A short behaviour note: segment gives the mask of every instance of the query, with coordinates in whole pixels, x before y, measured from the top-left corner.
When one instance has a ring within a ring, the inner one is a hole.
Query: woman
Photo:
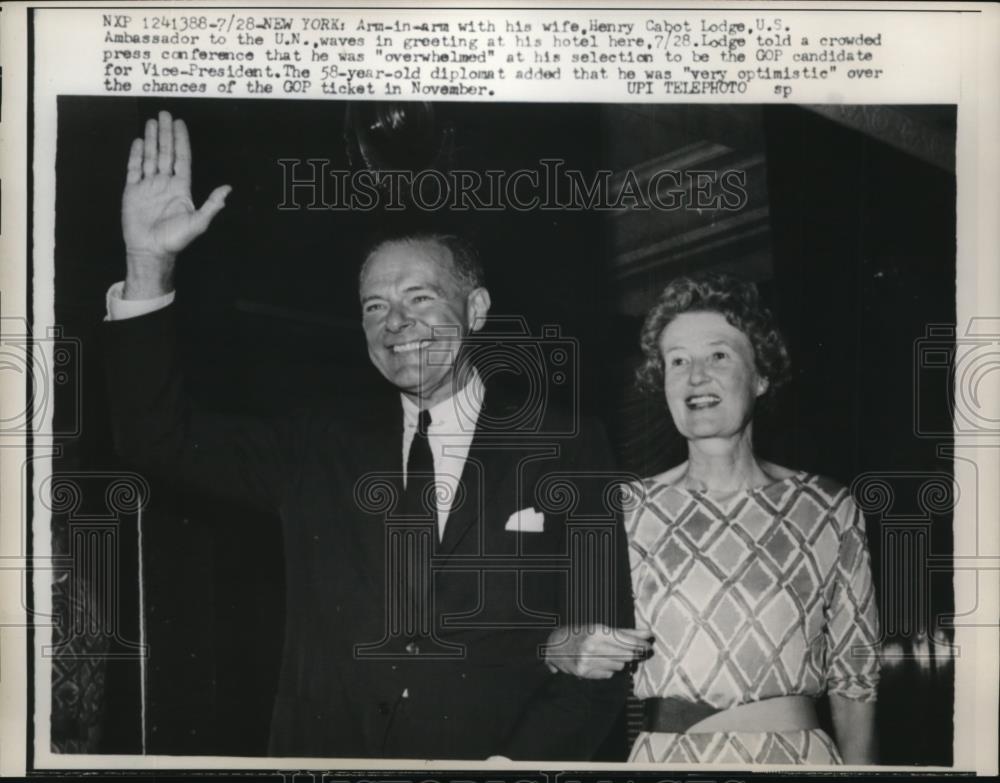
[[[617,629],[578,637],[573,657],[550,661],[554,667],[582,676],[605,677],[639,657],[634,680],[635,694],[644,701],[645,726],[631,750],[630,761],[666,763],[803,764],[875,763],[874,704],[878,674],[878,621],[862,516],[847,490],[828,479],[762,461],[753,453],[753,412],[788,375],[788,354],[754,286],[724,275],[714,274],[671,282],[646,318],[641,341],[646,360],[638,375],[642,384],[664,393],[674,424],[689,445],[686,463],[630,486],[625,514],[638,627],[647,627],[652,643],[647,649],[640,632]],[[827,692],[837,745],[818,726],[814,700]]]

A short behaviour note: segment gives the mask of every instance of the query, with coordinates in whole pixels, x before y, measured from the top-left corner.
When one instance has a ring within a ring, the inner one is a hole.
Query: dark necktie
[[[406,515],[423,519],[437,520],[437,511],[436,494],[434,490],[434,464],[427,434],[431,420],[429,410],[423,409],[419,415],[417,429],[411,442],[406,467],[406,486],[403,499],[403,508]]]

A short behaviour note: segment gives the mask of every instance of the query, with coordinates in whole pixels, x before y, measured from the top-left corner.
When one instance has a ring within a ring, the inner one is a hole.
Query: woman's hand
[[[652,635],[647,629],[611,628],[602,625],[586,629],[560,627],[554,630],[550,636],[545,649],[545,662],[553,672],[557,671],[583,678],[594,679],[608,679],[631,663],[647,658],[652,652]]]

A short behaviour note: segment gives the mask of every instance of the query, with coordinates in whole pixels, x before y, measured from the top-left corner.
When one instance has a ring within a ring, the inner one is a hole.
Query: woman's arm
[[[845,763],[861,765],[878,763],[878,752],[875,729],[875,703],[858,701],[831,694],[829,698],[836,741]]]
[[[830,653],[828,661],[827,686],[836,741],[845,762],[852,764],[877,764],[877,745],[875,727],[875,708],[880,669],[880,627],[863,515],[848,494],[837,511],[843,525],[832,597],[827,607],[827,634]]]

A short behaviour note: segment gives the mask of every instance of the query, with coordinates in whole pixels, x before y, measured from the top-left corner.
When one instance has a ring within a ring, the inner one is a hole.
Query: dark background
[[[437,104],[432,128],[451,140],[437,164],[470,169],[537,169],[542,158],[560,158],[586,175],[657,159],[681,160],[690,142],[719,147],[718,168],[740,156],[755,160],[752,205],[765,209],[752,235],[723,232],[726,215],[660,213],[617,215],[584,210],[439,213],[278,210],[284,196],[280,158],[328,158],[332,169],[358,165],[357,149],[345,141],[345,103],[321,101],[165,100],[60,98],[56,220],[56,322],[82,343],[82,435],[63,440],[57,471],[127,470],[112,453],[99,345],[105,290],[125,274],[119,208],[129,142],[160,108],[187,120],[194,148],[194,199],[198,205],[218,183],[234,186],[224,210],[178,264],[178,305],[191,390],[203,405],[220,410],[271,414],[321,398],[338,400],[392,393],[369,365],[360,326],[355,284],[360,255],[376,233],[401,226],[460,228],[472,236],[484,255],[494,314],[521,316],[535,333],[553,323],[577,343],[578,384],[548,391],[560,401],[577,392],[582,410],[605,420],[624,468],[650,475],[684,458],[661,400],[639,397],[631,387],[642,314],[670,276],[696,269],[726,268],[755,280],[774,309],[791,349],[795,377],[774,411],[754,430],[763,456],[785,465],[829,475],[848,485],[861,475],[892,473],[893,507],[866,505],[874,568],[887,635],[878,717],[883,763],[950,764],[953,665],[943,615],[953,610],[950,575],[930,576],[926,564],[951,557],[951,504],[920,502],[920,481],[951,476],[951,463],[937,454],[951,439],[916,437],[916,419],[950,431],[946,375],[931,375],[916,365],[917,347],[929,325],[955,323],[955,172],[801,107],[621,106],[526,104]],[[153,754],[263,755],[282,639],[283,564],[277,520],[258,518],[154,479],[142,519],[147,640],[146,749]],[[53,742],[56,749],[129,754],[141,749],[139,666],[135,660],[103,658],[139,638],[135,516],[124,515],[117,533],[117,634],[76,640],[99,651],[87,668],[71,657],[56,662],[61,687],[54,690]],[[955,113],[951,107],[917,107],[911,115],[954,140]],[[712,239],[693,241],[691,252],[652,251],[654,234],[674,230]],[[55,515],[55,546],[64,548],[79,520]],[[65,612],[87,613],[91,586],[79,585]],[[899,585],[897,560],[904,555],[917,577]],[[57,397],[56,420],[72,407]],[[893,549],[903,538],[917,547]]]

